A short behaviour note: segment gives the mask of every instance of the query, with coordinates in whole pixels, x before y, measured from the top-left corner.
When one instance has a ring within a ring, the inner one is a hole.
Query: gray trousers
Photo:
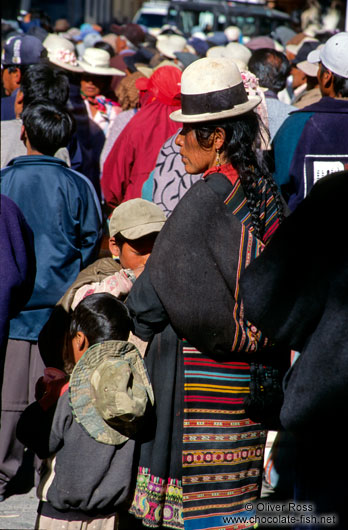
[[[35,400],[35,385],[38,378],[43,375],[44,364],[39,353],[37,343],[9,339],[6,351],[2,392],[1,426],[0,431],[0,494],[4,494],[9,481],[14,478],[23,461],[24,451],[24,446],[16,439],[16,428],[18,420],[22,412],[29,404]],[[40,464],[40,460],[36,458],[35,467],[38,471]]]

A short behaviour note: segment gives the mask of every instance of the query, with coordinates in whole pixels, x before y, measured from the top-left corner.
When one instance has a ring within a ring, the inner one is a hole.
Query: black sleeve
[[[150,280],[148,265],[136,281],[127,299],[126,304],[133,320],[134,329],[134,333],[144,341],[148,341],[156,334],[160,332],[166,327],[169,322],[168,316],[161,302],[156,293]],[[148,262],[150,263],[151,257]]]
[[[25,409],[20,418],[17,425],[16,435],[19,441],[23,443],[25,446],[34,451],[37,456],[42,459],[46,458],[50,456],[49,445],[49,439],[54,415],[55,407],[51,407],[48,411],[44,411],[40,406],[38,402],[34,402]]]
[[[341,226],[346,222],[344,218],[346,210],[344,203],[348,186],[347,172],[324,178],[315,185],[308,196],[282,224],[269,244],[258,258],[250,264],[242,276],[240,284],[246,317],[271,338],[301,351],[308,337],[317,326],[327,302],[330,283],[346,258],[346,245],[342,246],[343,240]]]

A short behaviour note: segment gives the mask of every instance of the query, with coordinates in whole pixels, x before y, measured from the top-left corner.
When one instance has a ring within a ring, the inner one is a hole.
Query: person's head
[[[115,56],[115,51],[112,45],[107,42],[103,40],[96,42],[93,47],[97,48],[102,49],[108,52],[111,58]]]
[[[269,48],[262,48],[254,51],[248,63],[249,70],[259,79],[259,83],[261,87],[267,88],[277,93],[285,88],[287,78],[290,72],[290,64],[286,56],[282,52]]]
[[[111,31],[117,35],[115,43],[116,52],[117,54],[126,49],[136,49],[140,44],[144,42],[145,38],[145,33],[141,27],[138,24],[130,23],[123,25],[119,25],[113,24],[111,27]]]
[[[93,98],[99,95],[105,95],[105,92],[109,90],[113,75],[118,75],[125,76],[124,72],[110,66],[110,54],[105,50],[93,47],[86,49],[79,63],[83,70],[81,78],[81,91],[84,96]]]
[[[41,154],[49,156],[53,156],[59,148],[67,146],[74,129],[74,124],[73,119],[67,111],[61,106],[51,101],[35,101],[26,106],[21,115],[22,121],[21,139],[27,147],[28,154]]]
[[[292,88],[295,89],[302,85],[306,85],[308,89],[312,88],[317,85],[317,72],[318,70],[317,65],[312,64],[307,61],[307,57],[310,52],[318,47],[319,43],[318,41],[313,39],[308,41],[304,40],[304,41],[300,46],[295,56],[291,62]]]
[[[52,65],[57,66],[63,69],[69,74],[78,74],[83,72],[82,68],[78,64],[76,56],[74,43],[68,39],[53,33],[47,35],[42,45],[46,48],[48,59]]]
[[[255,182],[262,178],[268,180],[276,200],[280,216],[283,214],[278,190],[267,169],[261,162],[257,149],[260,139],[260,118],[254,110],[261,100],[259,96],[248,96],[240,73],[236,65],[227,58],[212,59],[204,58],[193,63],[183,72],[181,87],[181,110],[173,112],[170,116],[174,121],[183,122],[183,127],[176,139],[187,173],[199,174],[217,166],[229,163],[236,169],[245,192],[248,205],[250,209],[256,234],[262,236],[262,229],[256,206],[259,202],[259,197],[255,196]]]
[[[53,68],[49,65],[45,64],[36,64],[28,67],[21,80],[19,91],[16,98],[15,109],[17,117],[26,106],[35,101],[49,100],[63,106],[66,104],[69,96],[69,82],[68,78],[63,71]]]
[[[220,120],[192,123],[184,123],[183,127],[176,139],[176,144],[180,147],[180,151],[185,168],[188,173],[195,174],[204,172],[212,167],[230,162],[237,169],[242,165],[245,157],[251,160],[255,156],[256,144],[260,131],[260,125],[258,115],[252,110],[247,113],[240,115]]]
[[[115,92],[118,102],[123,110],[126,110],[139,107],[140,99],[139,91],[136,86],[136,80],[144,76],[139,72],[135,72],[124,77],[117,85]]]
[[[29,65],[39,63],[45,59],[46,52],[40,40],[34,36],[26,35],[15,35],[8,38],[3,47],[1,59],[1,65],[2,81],[4,89],[6,95],[11,95],[13,91],[19,87],[21,79]]]
[[[154,243],[159,232],[163,226],[166,218],[160,207],[153,203],[140,198],[136,198],[125,202],[115,208],[110,220],[109,229],[110,236],[109,243],[109,248],[112,255],[118,257],[123,268],[130,269],[136,272],[143,270],[147,260],[151,253]]]
[[[341,32],[331,37],[322,48],[319,48],[309,53],[307,60],[311,63],[319,63],[319,67],[317,75],[321,92],[323,96],[338,97],[348,97],[348,91],[348,32]]]
[[[239,151],[239,143],[244,142],[246,152],[254,150],[254,142],[259,132],[258,119],[253,110],[261,101],[258,96],[247,96],[239,69],[229,58],[204,58],[196,61],[186,68],[183,73],[181,83],[181,110],[173,112],[170,116],[174,121],[183,122],[184,126],[176,139],[187,172],[197,174],[205,171],[216,165],[216,159],[220,157],[220,163],[228,162],[233,151]],[[245,129],[251,129],[246,135],[241,131]],[[231,141],[235,146],[229,147]],[[247,135],[248,140],[245,145]]]
[[[108,76],[102,76],[84,72],[81,76],[81,82],[80,80],[81,88],[81,92],[83,96],[90,98],[94,98],[100,95],[104,95],[109,89],[111,82],[112,77]]]
[[[170,65],[163,65],[153,70],[153,72],[149,78],[139,78],[136,82],[136,86],[139,91],[146,91],[149,95],[167,106],[176,106],[180,105],[180,84],[182,73],[179,67]]]
[[[114,296],[108,293],[97,293],[86,297],[79,303],[71,314],[69,334],[72,348],[73,362],[76,363],[87,349],[95,344],[111,340],[127,341],[131,328],[131,318],[128,310],[126,306]]]
[[[319,63],[319,67],[317,77],[319,84],[320,89],[322,96],[337,97],[348,97],[348,76],[344,77],[334,73],[325,67],[323,63]]]

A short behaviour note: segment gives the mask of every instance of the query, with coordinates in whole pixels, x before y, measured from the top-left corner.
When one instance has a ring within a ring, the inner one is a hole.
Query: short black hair
[[[13,73],[17,71],[18,70],[20,70],[21,74],[21,76],[23,76],[30,65],[24,64],[26,65],[21,64],[17,65],[11,64],[5,64],[1,66],[3,70],[7,69],[9,73]]]
[[[132,321],[128,309],[125,304],[109,293],[97,293],[88,296],[79,303],[71,315],[70,328],[70,335],[73,339],[80,330],[86,335],[90,346],[102,342],[110,340],[127,340],[131,329]]]
[[[322,76],[324,72],[331,72],[333,76],[333,87],[334,91],[337,96],[346,97],[348,97],[348,78],[346,78],[335,73],[330,70],[321,62],[320,61],[319,72],[319,76]]]
[[[254,51],[248,62],[248,68],[259,80],[260,86],[272,90],[277,93],[285,88],[287,78],[290,72],[291,66],[289,61],[285,55],[281,52],[270,48],[262,48]]]
[[[21,115],[24,127],[32,148],[45,155],[52,157],[59,148],[67,146],[74,131],[74,121],[72,117],[65,108],[52,102],[47,100],[42,102],[35,101],[31,104],[27,105]]]
[[[69,96],[69,80],[63,71],[53,68],[47,64],[36,64],[32,65],[29,65],[23,74],[20,84],[20,89],[23,94],[23,107],[37,100],[49,100],[61,105],[65,105]]]

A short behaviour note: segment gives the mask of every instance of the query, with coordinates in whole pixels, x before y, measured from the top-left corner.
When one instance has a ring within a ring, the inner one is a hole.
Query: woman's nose
[[[181,147],[183,143],[183,138],[182,129],[181,129],[175,141],[176,145]]]

